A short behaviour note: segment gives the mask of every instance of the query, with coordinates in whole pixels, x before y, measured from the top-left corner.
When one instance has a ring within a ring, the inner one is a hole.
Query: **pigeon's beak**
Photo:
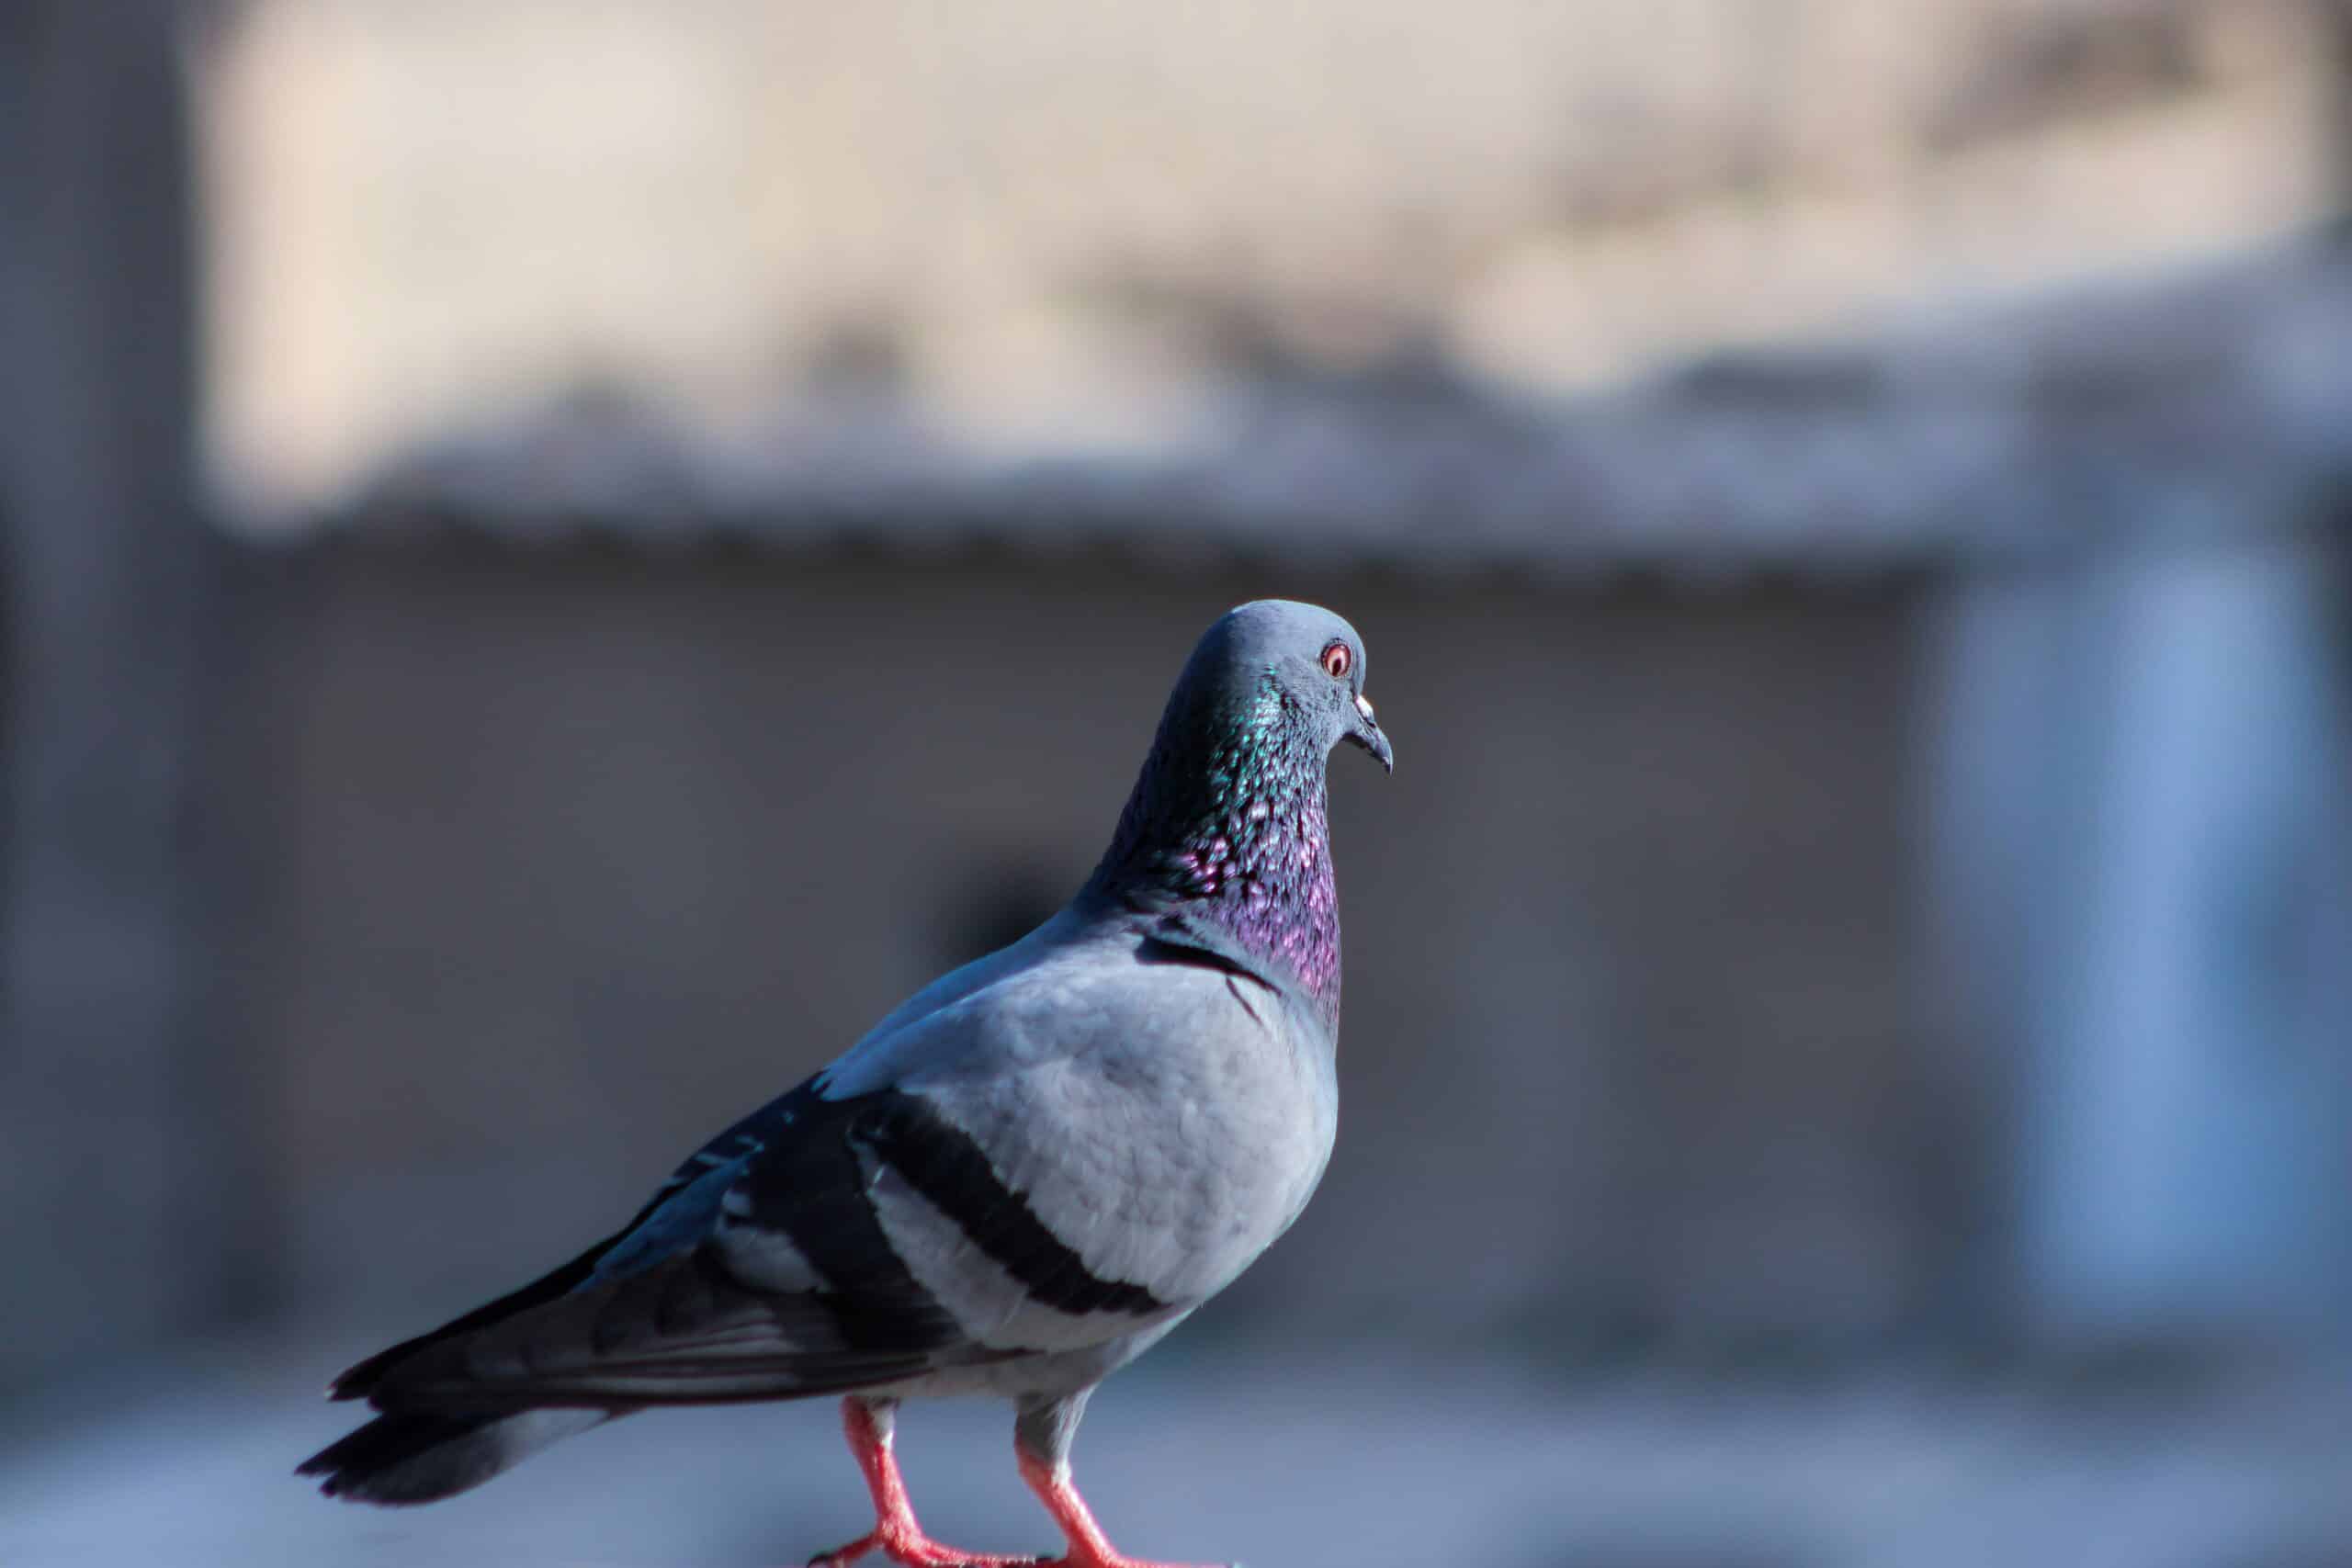
[[[1393,755],[1390,743],[1375,719],[1373,705],[1359,694],[1352,699],[1357,717],[1344,736],[1347,740],[1363,748],[1380,762],[1385,772],[1393,773]]]

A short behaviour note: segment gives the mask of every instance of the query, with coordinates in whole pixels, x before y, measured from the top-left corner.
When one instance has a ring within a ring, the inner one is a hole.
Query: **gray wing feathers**
[[[488,1328],[428,1348],[394,1367],[377,1386],[373,1402],[385,1409],[423,1408],[481,1411],[565,1404],[689,1404],[815,1394],[905,1379],[950,1362],[973,1359],[970,1348],[944,1333],[933,1346],[855,1344],[836,1310],[819,1293],[776,1294],[745,1287],[706,1248],[698,1248],[621,1278],[594,1284]]]
[[[612,1414],[597,1409],[531,1410],[503,1416],[462,1418],[431,1415],[386,1415],[374,1419],[306,1461],[297,1473],[320,1477],[324,1494],[388,1506],[430,1503],[480,1485],[548,1445],[604,1423]]]

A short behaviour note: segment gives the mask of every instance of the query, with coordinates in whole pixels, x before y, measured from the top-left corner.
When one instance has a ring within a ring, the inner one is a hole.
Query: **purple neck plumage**
[[[1178,915],[1229,941],[1239,955],[1274,978],[1296,983],[1331,1021],[1337,1018],[1340,987],[1340,930],[1327,819],[1324,752],[1270,679],[1237,711],[1223,704],[1199,715],[1172,704],[1089,889],[1134,908]]]

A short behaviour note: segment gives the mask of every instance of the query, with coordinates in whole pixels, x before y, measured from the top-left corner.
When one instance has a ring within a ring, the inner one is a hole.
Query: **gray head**
[[[1284,600],[1260,600],[1238,606],[1211,626],[1193,652],[1170,698],[1165,725],[1186,739],[1209,748],[1278,726],[1284,752],[1322,758],[1341,739],[1354,743],[1393,770],[1393,753],[1363,693],[1366,663],[1363,638],[1344,618],[1317,605]],[[1274,713],[1261,711],[1269,701],[1280,705]]]

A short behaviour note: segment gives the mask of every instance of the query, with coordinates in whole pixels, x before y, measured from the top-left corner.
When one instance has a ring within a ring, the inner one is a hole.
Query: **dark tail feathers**
[[[601,1424],[617,1413],[597,1409],[549,1408],[503,1416],[477,1416],[428,1414],[391,1414],[379,1416],[317,1453],[298,1468],[297,1474],[322,1477],[321,1489],[326,1495],[385,1506],[426,1504],[478,1486],[552,1442]]]

